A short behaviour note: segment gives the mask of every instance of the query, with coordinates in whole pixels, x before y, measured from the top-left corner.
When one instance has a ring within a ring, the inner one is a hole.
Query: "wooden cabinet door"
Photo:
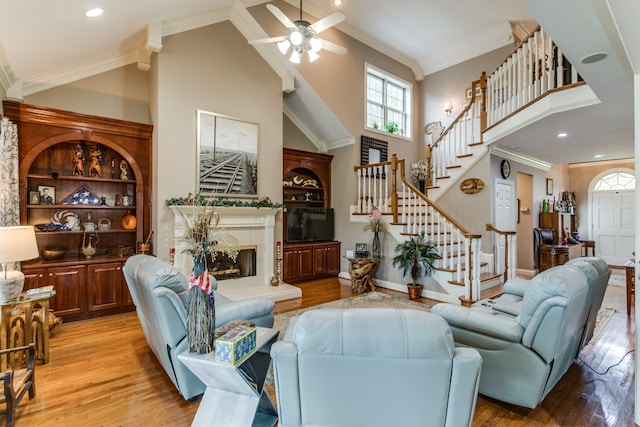
[[[297,252],[298,270],[298,279],[301,280],[305,279],[309,279],[313,277],[313,251],[312,247],[305,247],[303,248],[299,248]]]
[[[326,275],[327,271],[327,246],[317,246],[313,248],[313,275],[315,276],[322,275]]]
[[[338,274],[340,271],[340,242],[336,242],[327,245],[326,255],[326,270],[327,274]]]
[[[297,253],[295,248],[284,247],[283,252],[283,282],[295,281],[297,274],[297,268],[298,264],[297,257]]]
[[[25,276],[25,280],[24,284],[23,291],[27,291],[27,290],[41,287],[46,286],[54,283],[47,283],[46,277],[46,269],[42,268],[37,268],[31,269],[27,268],[23,268],[22,271]]]
[[[122,270],[120,261],[112,263],[102,263],[89,265],[87,269],[87,293],[88,311],[96,311],[120,307],[122,299]]]
[[[46,275],[47,284],[53,284],[56,294],[51,300],[50,307],[56,315],[62,316],[80,314],[85,312],[85,266],[76,266],[54,267],[47,269],[47,277]]]

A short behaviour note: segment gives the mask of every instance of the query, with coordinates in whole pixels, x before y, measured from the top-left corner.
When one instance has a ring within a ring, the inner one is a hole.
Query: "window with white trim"
[[[635,177],[633,174],[625,172],[615,172],[604,176],[597,181],[594,187],[594,191],[602,191],[625,190],[635,190]]]
[[[366,64],[366,119],[366,129],[393,133],[411,139],[411,102],[412,84],[370,65]]]

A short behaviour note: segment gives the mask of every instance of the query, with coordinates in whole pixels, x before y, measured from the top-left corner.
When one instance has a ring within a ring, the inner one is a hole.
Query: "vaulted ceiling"
[[[425,75],[512,43],[514,30],[517,38],[520,28],[516,23],[536,21],[546,29],[580,72],[601,101],[600,106],[589,107],[580,112],[557,115],[510,136],[503,145],[520,147],[525,153],[550,161],[549,149],[540,143],[541,132],[563,126],[580,138],[565,143],[567,148],[555,145],[554,150],[563,150],[564,162],[592,160],[591,148],[601,144],[611,148],[610,159],[633,156],[633,72],[637,72],[640,60],[640,36],[633,17],[640,16],[640,4],[624,0],[595,0],[586,3],[579,0],[492,0],[488,3],[471,0],[444,2],[437,0],[397,0],[392,3],[382,0],[355,1],[345,0],[340,8],[347,19],[336,28],[409,66],[419,80]],[[26,0],[5,5],[0,16],[0,84],[11,92],[28,94],[132,63],[147,65],[149,56],[160,47],[161,37],[227,19],[234,0],[183,0],[179,2],[164,0],[110,0],[101,5],[99,0],[90,4],[105,8],[105,13],[93,21],[83,16],[88,4],[83,0],[69,0],[63,3]],[[304,12],[320,18],[336,10],[331,0],[307,0],[302,4]],[[583,56],[596,51],[606,51],[609,55],[605,61],[587,66],[579,65]],[[246,0],[239,2],[246,7],[260,5],[263,1]],[[285,0],[298,8],[300,2]]]

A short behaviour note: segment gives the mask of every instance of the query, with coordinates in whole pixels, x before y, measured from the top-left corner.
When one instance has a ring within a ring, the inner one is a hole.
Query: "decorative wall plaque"
[[[477,178],[468,178],[461,182],[460,187],[461,191],[466,194],[474,194],[479,192],[483,190],[485,184],[481,179]]]

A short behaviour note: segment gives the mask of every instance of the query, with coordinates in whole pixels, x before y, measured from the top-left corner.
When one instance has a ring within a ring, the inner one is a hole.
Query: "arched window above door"
[[[624,190],[635,190],[635,177],[633,174],[626,172],[615,172],[606,175],[601,178],[596,182],[594,187],[594,191],[601,191]]]

